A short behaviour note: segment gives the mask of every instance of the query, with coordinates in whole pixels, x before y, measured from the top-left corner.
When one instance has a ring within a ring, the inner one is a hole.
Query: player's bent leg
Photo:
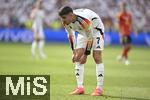
[[[84,48],[78,48],[80,49],[76,49],[74,55],[75,53],[73,60],[74,58],[75,66],[75,73],[77,84],[77,88],[70,93],[71,94],[75,95],[84,94],[83,80],[84,74],[84,64],[82,64],[80,63],[80,59],[84,53]]]
[[[101,96],[103,92],[102,85],[103,87],[104,73],[104,66],[102,62],[102,51],[98,50],[93,50],[93,57],[95,61],[96,65],[96,71],[97,85],[96,89],[95,89],[91,95],[94,96]]]
[[[102,51],[98,50],[93,50],[93,57],[96,64],[102,63]]]

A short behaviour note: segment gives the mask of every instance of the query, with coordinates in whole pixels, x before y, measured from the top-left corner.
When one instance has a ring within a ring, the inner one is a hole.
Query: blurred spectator
[[[68,5],[74,8],[88,8],[93,10],[100,15],[100,16],[105,24],[106,30],[110,30],[115,29],[115,17],[119,9],[121,2],[126,2],[128,5],[128,10],[132,13],[134,24],[135,30],[140,31],[148,31],[150,32],[150,8],[150,0],[93,0],[95,1],[91,0],[44,0],[43,6],[45,10],[47,16],[46,20],[50,23],[56,22],[58,25],[59,26],[58,16],[57,13],[59,8],[64,5]],[[36,0],[0,0],[0,16],[1,14],[0,21],[0,27],[27,27],[29,28],[31,23],[28,16],[31,10],[33,5]],[[139,23],[140,21],[140,25]]]

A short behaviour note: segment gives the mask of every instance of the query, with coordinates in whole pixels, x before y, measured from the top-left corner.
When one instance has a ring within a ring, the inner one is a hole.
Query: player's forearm
[[[73,39],[73,35],[69,35],[68,37],[70,44],[72,50],[74,50],[74,44]]]

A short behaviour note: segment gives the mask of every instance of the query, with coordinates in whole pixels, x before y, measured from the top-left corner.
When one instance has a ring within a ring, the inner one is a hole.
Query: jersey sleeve
[[[86,31],[86,34],[88,39],[92,39],[93,35],[93,31],[92,24],[91,20],[84,18],[81,17],[81,19],[79,19],[79,22],[84,30]]]
[[[75,44],[75,39],[74,32],[69,25],[68,25],[63,22],[62,21],[63,27],[64,25],[65,30],[68,34],[68,38],[70,43],[71,49],[74,50]]]
[[[74,33],[74,31],[67,25],[63,27],[65,28],[65,29],[68,34],[69,35],[73,35]]]

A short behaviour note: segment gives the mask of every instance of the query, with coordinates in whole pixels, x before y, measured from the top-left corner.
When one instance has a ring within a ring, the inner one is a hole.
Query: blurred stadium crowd
[[[116,24],[115,24],[118,11],[119,11],[121,2],[127,2],[129,12],[132,14],[134,27],[137,31],[144,32],[150,32],[150,0],[43,0],[43,6],[47,17],[44,19],[47,21],[51,24],[52,27],[50,28],[61,28],[61,24],[58,18],[58,10],[61,6],[66,5],[68,5],[74,8],[88,8],[93,10],[100,15],[105,25],[105,29],[110,31],[116,29]],[[0,26],[1,28],[10,27],[15,27],[30,28],[31,26],[32,21],[29,19],[29,15],[32,8],[36,0],[0,0]]]

